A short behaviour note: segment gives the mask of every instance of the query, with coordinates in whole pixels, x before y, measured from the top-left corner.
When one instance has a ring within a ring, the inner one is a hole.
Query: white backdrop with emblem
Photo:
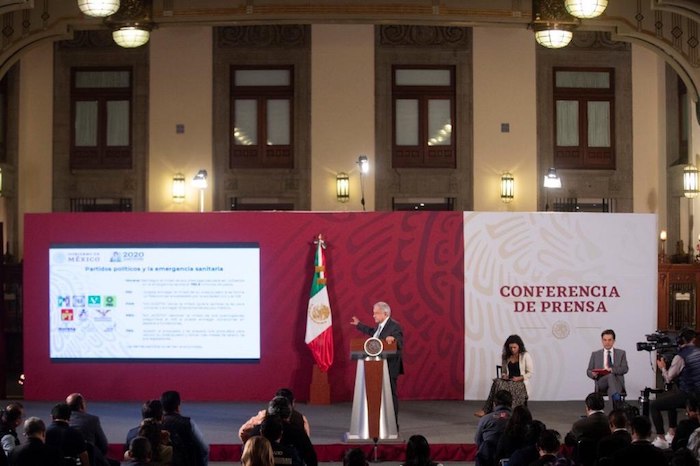
[[[585,375],[591,352],[602,347],[600,333],[610,327],[617,333],[616,347],[626,351],[629,369],[625,379],[628,398],[636,399],[643,388],[654,384],[653,353],[636,351],[636,342],[645,341],[645,334],[655,331],[657,302],[657,252],[656,215],[646,214],[533,213],[486,213],[464,212],[465,262],[465,400],[484,400],[500,361],[503,343],[509,334],[520,334],[534,362],[530,400],[583,400],[594,388],[594,382]],[[592,287],[598,295],[605,289],[606,297],[572,297],[572,288],[539,288],[544,297],[512,297],[521,290],[539,286]],[[576,310],[578,303],[599,312],[554,312],[554,308]],[[528,307],[532,312],[516,312]]]

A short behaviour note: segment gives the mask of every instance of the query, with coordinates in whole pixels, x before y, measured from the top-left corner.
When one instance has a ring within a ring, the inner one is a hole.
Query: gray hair
[[[45,424],[40,418],[36,417],[30,417],[24,421],[24,432],[26,436],[35,436],[46,431]]]
[[[374,307],[378,307],[379,308],[389,317],[391,316],[391,309],[389,305],[385,302],[380,301],[374,304]]]

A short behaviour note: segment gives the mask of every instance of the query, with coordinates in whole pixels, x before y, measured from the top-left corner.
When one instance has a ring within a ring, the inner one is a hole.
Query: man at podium
[[[356,316],[352,316],[351,325],[355,326],[361,332],[369,336],[385,340],[389,343],[397,342],[397,350],[396,355],[388,358],[387,362],[396,419],[398,420],[398,411],[397,382],[398,376],[404,373],[401,353],[403,344],[403,336],[401,327],[395,320],[390,318],[391,314],[390,306],[384,302],[377,302],[373,307],[373,318],[377,327],[371,327],[360,322]]]

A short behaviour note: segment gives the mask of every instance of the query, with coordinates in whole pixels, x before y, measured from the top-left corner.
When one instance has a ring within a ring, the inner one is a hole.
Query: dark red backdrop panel
[[[57,400],[76,390],[95,400],[142,400],[158,396],[165,389],[178,389],[186,400],[267,401],[278,387],[292,387],[299,400],[307,400],[313,361],[304,341],[306,314],[313,264],[313,239],[321,232],[328,242],[327,261],[336,358],[329,372],[332,402],[352,399],[355,365],[348,357],[349,340],[361,336],[349,323],[353,315],[370,324],[372,303],[383,299],[391,305],[395,319],[403,325],[405,344],[404,356],[406,375],[399,379],[399,397],[405,399],[463,399],[464,319],[463,226],[462,213],[448,212],[392,213],[339,213],[223,212],[219,213],[146,213],[30,214],[25,217],[24,299],[25,398],[29,400]],[[253,363],[171,363],[121,362],[51,363],[48,353],[48,250],[51,243],[152,243],[204,242],[259,242],[261,249],[261,360]]]

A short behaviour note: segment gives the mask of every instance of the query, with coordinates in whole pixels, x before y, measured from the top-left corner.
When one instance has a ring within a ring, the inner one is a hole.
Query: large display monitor
[[[260,358],[260,249],[257,243],[222,244],[132,245],[128,244],[88,245],[52,244],[49,250],[49,301],[50,359],[55,360],[151,359],[156,360],[254,360]]]

